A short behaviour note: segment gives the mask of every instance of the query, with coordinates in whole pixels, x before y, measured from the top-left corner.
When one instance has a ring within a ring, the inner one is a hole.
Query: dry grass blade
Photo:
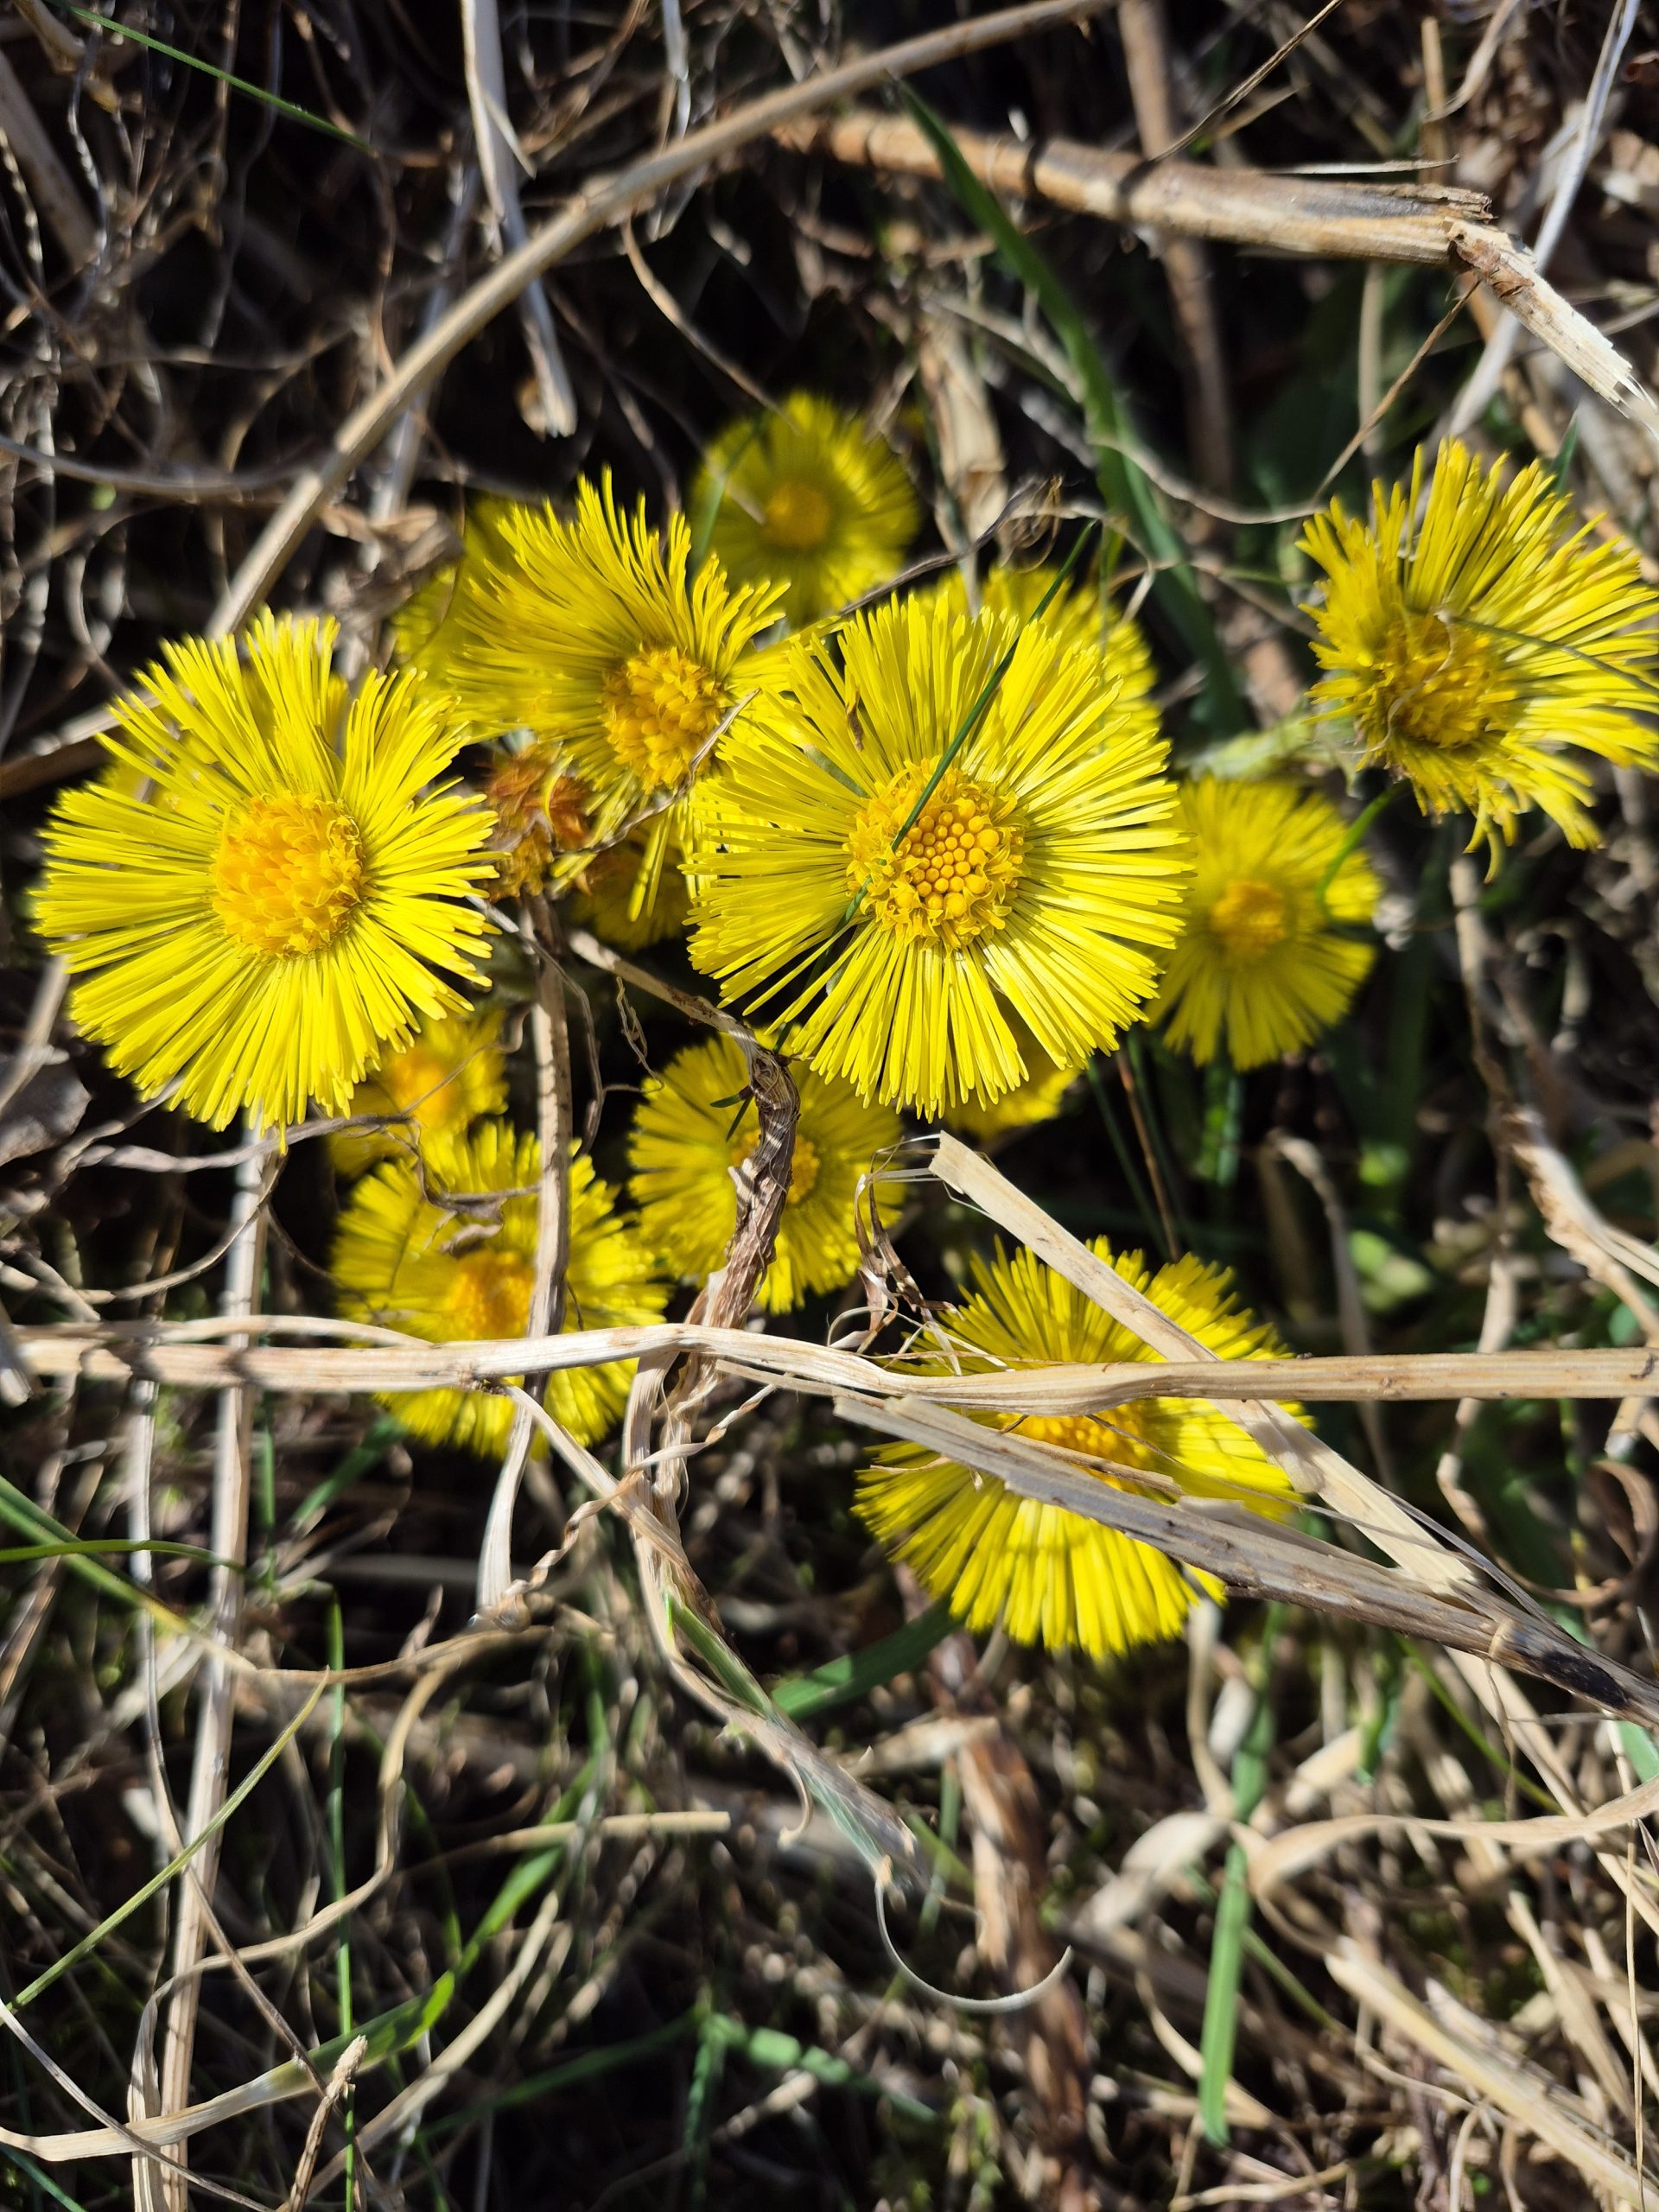
[[[1466,1560],[1465,1582],[1450,1586],[1414,1580],[1408,1564],[1392,1570],[1375,1567],[1336,1547],[1275,1526],[1241,1504],[1160,1503],[1085,1474],[1049,1446],[989,1429],[948,1408],[903,1398],[883,1403],[842,1396],[835,1401],[839,1416],[854,1425],[928,1447],[944,1459],[995,1476],[1016,1495],[1047,1503],[1116,1530],[1217,1579],[1239,1594],[1316,1608],[1433,1642],[1534,1675],[1563,1690],[1647,1726],[1659,1725],[1659,1686],[1583,1647],[1540,1614],[1524,1613],[1478,1591]],[[1644,1795],[1637,1814],[1624,1810],[1615,1825],[1640,1815],[1653,1801]]]
[[[1327,1961],[1333,1979],[1398,2037],[1444,2069],[1455,2086],[1485,2100],[1512,2123],[1538,2139],[1573,2170],[1585,2186],[1605,2192],[1613,2203],[1636,2211],[1647,2202],[1659,2175],[1638,2170],[1633,2161],[1597,2135],[1569,2110],[1555,2086],[1446,2026],[1382,1966],[1345,1942]]]
[[[278,1317],[257,1323],[266,1332],[375,1339],[345,1349],[259,1346],[242,1351],[212,1342],[221,1324],[71,1324],[17,1330],[19,1354],[35,1379],[120,1380],[135,1374],[177,1388],[207,1389],[237,1378],[258,1389],[365,1392],[483,1386],[519,1373],[539,1375],[618,1360],[709,1353],[735,1374],[774,1376],[803,1390],[850,1389],[938,1398],[963,1405],[1015,1411],[1094,1411],[1147,1397],[1205,1397],[1220,1401],[1409,1402],[1550,1396],[1615,1401],[1646,1395],[1659,1372],[1659,1351],[1595,1348],[1463,1354],[1387,1354],[1234,1362],[1181,1359],[1102,1368],[1060,1364],[957,1377],[905,1376],[861,1357],[813,1342],[686,1320],[572,1332],[556,1337],[433,1344],[319,1318]]]

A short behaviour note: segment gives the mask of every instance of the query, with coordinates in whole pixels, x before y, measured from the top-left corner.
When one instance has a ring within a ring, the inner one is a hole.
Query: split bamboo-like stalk
[[[1491,204],[1478,193],[1429,184],[1385,185],[1359,179],[1282,175],[1110,151],[1059,138],[1033,143],[959,130],[956,141],[974,174],[993,189],[1146,229],[1304,256],[1442,264],[1448,262],[1452,224],[1489,224]],[[775,141],[796,151],[821,153],[843,163],[899,175],[938,177],[938,157],[917,124],[871,109],[845,113],[793,120],[773,131]]]

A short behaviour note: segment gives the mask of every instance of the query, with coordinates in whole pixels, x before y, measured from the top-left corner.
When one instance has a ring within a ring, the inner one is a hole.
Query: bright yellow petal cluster
[[[1653,762],[1659,738],[1633,718],[1659,709],[1659,596],[1642,582],[1637,553],[1620,542],[1596,542],[1588,526],[1573,531],[1571,504],[1537,462],[1505,485],[1503,462],[1487,467],[1457,441],[1441,446],[1424,500],[1421,450],[1409,489],[1374,485],[1371,522],[1348,518],[1338,503],[1308,524],[1302,545],[1327,574],[1323,599],[1312,608],[1320,633],[1314,651],[1325,674],[1313,695],[1327,710],[1350,717],[1368,759],[1408,779],[1424,812],[1469,811],[1494,853],[1531,806],[1548,813],[1574,845],[1596,843],[1587,770],[1567,748],[1576,747],[1622,765]]]
[[[744,1097],[748,1078],[744,1052],[734,1039],[718,1036],[683,1050],[645,1092],[630,1136],[631,1185],[644,1239],[680,1274],[701,1282],[724,1258],[738,1218],[734,1172],[750,1158],[760,1136],[754,1104]],[[799,1109],[789,1190],[758,1301],[769,1313],[786,1312],[810,1296],[838,1289],[854,1276],[861,1255],[854,1220],[860,1179],[902,1134],[899,1119],[889,1109],[861,1102],[850,1088],[807,1071],[798,1077]]]
[[[409,1044],[386,1055],[374,1073],[357,1087],[350,1103],[352,1116],[380,1118],[386,1127],[344,1130],[329,1140],[331,1158],[338,1173],[353,1178],[379,1160],[429,1150],[434,1142],[458,1135],[480,1117],[502,1114],[508,1102],[505,1063],[499,1042],[501,1015],[493,1010],[470,1017],[443,1016],[427,1020]]]
[[[1236,1068],[1251,1069],[1305,1046],[1341,1017],[1373,961],[1375,947],[1357,934],[1370,925],[1381,887],[1362,850],[1348,853],[1323,891],[1324,880],[1341,853],[1348,828],[1336,808],[1318,793],[1287,781],[1252,784],[1207,779],[1183,786],[1182,812],[1195,860],[1180,938],[1171,957],[1154,1016],[1166,1020],[1168,1040],[1203,1065],[1224,1049]]]
[[[874,1531],[971,1630],[987,1630],[1001,1619],[1015,1641],[1083,1649],[1098,1658],[1179,1633],[1198,1586],[1219,1596],[1214,1581],[1094,1521],[1010,1493],[1000,1481],[911,1446],[887,1446],[861,1478],[857,1510]],[[1074,1467],[1116,1488],[1166,1497],[1171,1483],[1189,1497],[1240,1498],[1266,1512],[1282,1513],[1294,1496],[1287,1479],[1243,1431],[1215,1407],[1196,1400],[1136,1401],[1105,1414],[1007,1420],[984,1415],[987,1424],[1082,1455]],[[973,1290],[963,1304],[937,1317],[967,1373],[1052,1363],[1109,1363],[1155,1361],[1157,1355],[1028,1250],[976,1262]],[[1284,1349],[1270,1329],[1236,1306],[1228,1274],[1187,1257],[1152,1273],[1139,1252],[1116,1257],[1103,1237],[1091,1249],[1124,1280],[1217,1354],[1230,1358],[1279,1357]],[[923,1372],[950,1372],[943,1360],[925,1363]],[[1136,1470],[1160,1482],[1136,1484]],[[1110,1474],[1088,1460],[1114,1462]]]
[[[796,629],[833,612],[896,575],[919,524],[919,509],[904,467],[890,448],[861,422],[810,393],[796,392],[776,410],[734,422],[710,445],[693,488],[690,512],[700,516],[716,502],[710,541],[713,553],[734,579],[747,584],[777,583],[785,586],[784,610]]]
[[[342,1314],[436,1343],[505,1339],[525,1333],[534,1278],[540,1149],[536,1137],[490,1120],[467,1135],[435,1144],[422,1163],[394,1159],[365,1178],[353,1188],[339,1224],[332,1266]],[[562,1327],[566,1332],[651,1322],[661,1317],[668,1294],[632,1224],[617,1211],[613,1190],[595,1176],[587,1154],[573,1149],[569,1173],[569,1264],[564,1282]],[[382,1396],[412,1434],[429,1442],[451,1442],[486,1456],[500,1456],[514,1419],[512,1401],[490,1392],[441,1389]],[[548,1411],[581,1443],[596,1441],[620,1417],[632,1372],[632,1362],[553,1373],[543,1395]]]
[[[459,578],[465,569],[476,573],[480,560],[505,555],[505,524],[519,504],[499,497],[486,495],[476,499],[467,509],[462,527],[461,556],[438,568],[393,613],[391,626],[396,651],[405,662],[419,658],[423,672],[445,689],[453,689],[453,674],[459,664],[458,637],[449,620],[456,601]]]
[[[1061,588],[1042,616],[1044,625],[1062,647],[1098,646],[1103,654],[1105,678],[1116,685],[1116,708],[1154,743],[1161,726],[1154,697],[1155,672],[1150,652],[1138,622],[1103,604],[1096,583],[1087,581]],[[980,611],[1029,623],[1056,579],[1059,570],[1047,564],[1027,568],[994,567],[978,583]],[[930,591],[959,614],[969,613],[967,585],[960,569],[950,569]]]
[[[785,689],[762,699],[724,747],[722,769],[694,815],[686,872],[694,889],[692,958],[755,1016],[779,1027],[789,1052],[870,1096],[934,1115],[968,1096],[994,1101],[1026,1077],[1012,1020],[1020,1016],[1056,1065],[1075,1065],[1116,1039],[1154,991],[1188,868],[1162,745],[1121,712],[1096,649],[1063,649],[1042,626],[983,614],[974,621],[912,599],[854,618],[830,646],[802,641],[791,651]],[[989,705],[947,766],[946,754],[1009,648],[1013,659]]]
[[[493,872],[478,853],[489,826],[483,810],[431,785],[448,766],[461,741],[447,702],[409,675],[391,681],[372,671],[353,699],[331,669],[334,626],[265,617],[251,628],[243,661],[232,640],[175,644],[139,679],[151,696],[118,700],[111,771],[62,797],[43,833],[47,858],[35,909],[40,933],[75,973],[74,1019],[146,1096],[175,1082],[183,1108],[215,1128],[244,1109],[258,1126],[286,1127],[313,1101],[342,1113],[366,1069],[407,1040],[417,1020],[457,1010],[486,925],[461,901]]]
[[[444,680],[480,734],[524,729],[545,744],[577,783],[593,847],[607,846],[648,805],[683,789],[709,755],[718,728],[741,699],[733,672],[745,647],[778,613],[778,593],[763,585],[733,590],[716,560],[690,572],[690,534],[683,518],[675,516],[661,535],[648,523],[643,499],[631,515],[620,511],[608,477],[577,486],[573,517],[564,520],[551,507],[506,506],[468,540],[443,620],[415,657]],[[653,817],[665,831],[675,810]]]
[[[1013,1024],[1019,1052],[1028,1072],[1023,1080],[989,1104],[972,1096],[957,1101],[942,1117],[948,1127],[984,1145],[1054,1118],[1082,1071],[1080,1065],[1057,1066],[1023,1022],[1016,1018]]]

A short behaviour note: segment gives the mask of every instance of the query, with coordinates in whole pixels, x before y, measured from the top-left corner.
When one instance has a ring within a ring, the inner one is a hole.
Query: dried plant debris
[[[1659,1510],[1659,19],[1646,10],[1226,9],[1205,0],[1033,0],[1008,8],[311,8],[18,0],[0,42],[0,1520],[1,2195],[20,2206],[428,2207],[1158,2208],[1636,2208],[1656,2196]]]

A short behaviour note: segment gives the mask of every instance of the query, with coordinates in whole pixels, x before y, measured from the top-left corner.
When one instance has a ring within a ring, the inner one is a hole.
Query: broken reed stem
[[[994,190],[1169,234],[1259,247],[1286,254],[1445,265],[1451,262],[1450,224],[1491,222],[1491,204],[1478,193],[1429,185],[1381,185],[1361,180],[1285,176],[1105,150],[1060,138],[1033,143],[957,130],[956,141],[976,176]],[[893,174],[932,178],[941,175],[938,157],[919,126],[869,109],[835,118],[815,117],[779,124],[771,135],[787,148]]]
[[[1532,335],[1611,405],[1639,424],[1659,447],[1659,404],[1610,340],[1548,283],[1527,249],[1495,226],[1483,196],[1452,188],[1228,170],[1171,158],[1152,161],[1058,139],[1032,144],[958,131],[956,142],[976,176],[995,191],[1051,202],[1108,220],[1172,236],[1216,240],[1288,255],[1440,265],[1453,274],[1470,270]],[[916,124],[863,109],[839,118],[795,117],[771,134],[785,146],[893,174],[932,178],[941,175],[937,155]]]

